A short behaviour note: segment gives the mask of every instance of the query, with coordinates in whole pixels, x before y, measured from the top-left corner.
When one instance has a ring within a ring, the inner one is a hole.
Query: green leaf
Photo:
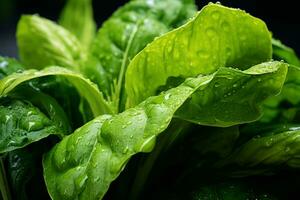
[[[75,35],[84,46],[89,47],[89,46],[91,42],[94,38],[96,31],[96,24],[94,21],[93,17],[92,0],[68,0],[60,16],[59,20],[59,24],[61,25],[67,29]]]
[[[265,122],[279,121],[282,122],[293,123],[291,122],[297,123],[299,120],[300,106],[299,108],[300,98],[300,93],[298,92],[300,89],[300,62],[297,56],[294,51],[290,48],[281,43],[280,41],[274,39],[272,40],[273,48],[273,58],[279,60],[283,60],[292,66],[289,67],[287,77],[283,88],[281,92],[278,96],[273,97],[266,101],[264,105],[265,113],[263,117],[260,121]]]
[[[224,77],[220,80],[216,79],[211,81],[211,83],[206,90],[199,90],[193,94],[189,100],[175,113],[175,117],[189,121],[193,123],[205,125],[226,127],[239,124],[251,122],[262,116],[261,109],[258,105],[268,97],[278,94],[281,90],[283,81],[285,81],[288,65],[281,62],[267,62],[252,67],[242,72],[238,70],[233,70],[229,71],[224,68],[220,68],[217,77]],[[276,71],[276,76],[270,73]]]
[[[85,53],[80,43],[74,35],[62,27],[51,21],[40,17],[36,15],[23,15],[18,23],[17,30],[17,42],[19,50],[19,54],[22,62],[28,67],[40,69],[52,65],[56,65],[72,69],[78,70],[80,65],[79,62],[81,60],[85,57]]]
[[[275,126],[275,129],[267,132],[255,131],[255,136],[237,146],[235,150],[227,157],[223,159],[216,163],[214,167],[225,169],[227,168],[231,171],[230,175],[235,176],[246,176],[258,174],[269,174],[283,167],[287,167],[299,169],[300,165],[300,161],[299,157],[300,149],[300,142],[299,138],[300,134],[300,130],[299,126],[292,126],[280,125],[283,127],[278,130],[278,126]]]
[[[44,140],[30,145],[25,148],[15,150],[7,153],[4,160],[6,171],[7,178],[9,183],[7,186],[10,186],[11,191],[13,200],[39,200],[43,199],[48,200],[49,198],[43,178],[42,169],[42,155],[49,150],[48,143]],[[46,141],[51,141],[50,139]]]
[[[300,67],[300,61],[295,52],[293,49],[281,43],[281,41],[274,39],[272,39],[273,53],[273,57],[274,59],[283,60],[292,65],[294,65]]]
[[[14,59],[6,57],[1,57],[0,55],[0,79],[4,78],[6,76],[18,71],[20,72],[24,70],[23,66],[17,61]]]
[[[148,97],[157,93],[158,88],[165,85],[169,77],[182,77],[184,78],[201,74],[209,74],[214,72],[220,67],[233,67],[243,69],[270,59],[272,51],[271,40],[270,34],[264,22],[240,10],[225,7],[218,4],[209,4],[202,9],[196,16],[185,25],[166,34],[158,38],[141,51],[132,61],[128,67],[126,74],[125,88],[128,97],[127,102],[127,107],[132,107]]]
[[[0,103],[0,123],[1,127],[0,136],[1,137],[0,144],[0,153],[11,151],[26,146],[31,143],[38,141],[52,134],[55,135],[63,135],[67,134],[65,127],[69,125],[65,124],[63,125],[64,121],[57,122],[56,117],[49,114],[51,113],[43,113],[36,107],[29,102],[25,101],[6,99],[2,99]],[[56,104],[49,104],[52,108],[51,112],[59,111],[59,108],[54,107]],[[47,103],[54,103],[48,100]],[[48,117],[49,115],[52,117]]]
[[[98,84],[106,97],[111,97],[115,102],[117,108],[118,106],[123,83],[123,79],[127,66],[132,58],[150,42],[156,37],[182,24],[196,12],[193,0],[135,0],[128,3],[120,8],[103,24],[91,46],[90,56],[83,69],[85,74],[94,82]]]
[[[37,78],[48,76],[60,76],[65,78],[76,88],[78,92],[88,103],[93,113],[94,117],[98,116],[102,114],[111,113],[111,110],[109,105],[104,99],[101,92],[98,90],[97,86],[87,79],[85,79],[82,75],[69,70],[64,68],[53,66],[55,67],[49,67],[44,69],[40,71],[34,70],[27,70],[22,73],[16,73],[6,77],[0,81],[0,97],[8,94],[19,85],[27,81]]]
[[[44,159],[44,175],[48,190],[51,196],[54,200],[77,199],[87,199],[94,200],[102,199],[112,181],[116,179],[132,156],[140,152],[150,152],[155,146],[156,137],[167,128],[175,112],[197,91],[213,90],[219,92],[224,89],[220,87],[216,89],[210,86],[216,82],[222,82],[228,79],[240,80],[242,77],[251,82],[252,78],[256,79],[256,76],[268,79],[271,75],[275,80],[277,76],[281,77],[285,75],[286,67],[284,64],[279,64],[271,69],[268,65],[262,65],[258,71],[256,67],[245,72],[227,68],[220,68],[215,74],[193,78],[189,78],[179,86],[157,96],[150,97],[135,107],[113,116],[105,115],[97,118],[78,129],[72,135],[67,136],[46,155]],[[251,99],[251,105],[261,101],[262,97],[257,94],[257,98]],[[260,89],[263,91],[274,83],[269,81],[262,84],[267,86]],[[257,84],[254,84],[250,91],[259,94],[261,92],[256,90]],[[278,84],[273,85],[279,91],[282,86]],[[226,115],[227,107],[220,111]],[[249,88],[245,87],[249,94]],[[281,84],[285,81],[283,77]],[[226,71],[227,76],[223,76]],[[204,94],[201,98],[206,98]],[[236,99],[236,104],[240,99]]]

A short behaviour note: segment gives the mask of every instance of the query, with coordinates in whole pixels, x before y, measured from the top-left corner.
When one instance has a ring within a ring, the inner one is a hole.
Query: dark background
[[[299,56],[300,53],[300,12],[297,5],[295,4],[295,0],[274,1],[262,0],[221,0],[220,2],[224,5],[239,8],[245,10],[249,13],[264,20],[275,37],[279,39],[286,44],[295,49]],[[56,20],[66,0],[0,0],[0,55],[5,56],[17,56],[17,50],[15,36],[16,24],[21,14],[33,14],[37,13],[42,16],[54,20]],[[120,6],[127,2],[129,0],[93,0],[94,8],[94,16],[99,26],[106,19]],[[199,9],[210,1],[202,0],[196,0]]]

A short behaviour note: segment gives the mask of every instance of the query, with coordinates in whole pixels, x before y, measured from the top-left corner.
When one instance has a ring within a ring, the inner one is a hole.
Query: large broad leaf
[[[254,79],[258,77],[262,80],[266,79],[270,81],[262,82],[263,88],[257,89],[258,82],[251,87],[240,88],[246,93],[255,93],[249,101],[250,104],[255,105],[263,99],[273,94],[267,94],[263,92],[273,86],[275,90],[279,91],[284,81],[286,70],[286,65],[278,63],[275,68],[268,65],[262,65],[255,73],[251,70],[244,72],[228,68],[220,68],[215,74],[193,78],[189,78],[179,86],[157,96],[150,97],[136,107],[127,110],[115,116],[104,115],[97,118],[75,131],[72,135],[67,136],[46,155],[44,159],[44,170],[45,178],[48,190],[51,196],[54,200],[75,199],[86,199],[95,200],[102,199],[112,181],[117,178],[130,158],[135,154],[142,152],[150,152],[154,147],[157,136],[167,128],[174,114],[195,92],[202,91],[198,94],[200,98],[206,99],[205,93],[207,89],[212,93],[218,93],[225,89],[222,87],[212,87],[216,82],[221,83],[226,82],[227,79],[238,81],[244,79],[250,83]],[[228,108],[231,112],[232,107],[229,108],[225,107],[220,112],[227,116]],[[271,81],[270,76],[275,80],[282,84],[275,84]],[[230,84],[223,86],[233,88],[234,81]],[[238,98],[232,103],[239,103]],[[220,121],[213,121],[215,126]],[[258,111],[244,108],[253,112]],[[254,115],[250,114],[250,116],[260,116]]]
[[[91,55],[87,62],[83,67],[84,73],[93,81],[97,83],[106,96],[110,96],[113,95],[113,99],[118,104],[123,82],[123,77],[129,62],[134,56],[156,37],[182,24],[196,12],[195,6],[193,0],[133,0],[120,8],[103,24],[91,46]]]
[[[80,40],[82,44],[88,47],[95,35],[96,31],[96,24],[94,21],[93,17],[92,0],[68,0],[60,16],[59,20],[59,24],[66,28],[67,29],[75,35]]]
[[[85,99],[87,101],[95,117],[107,113],[112,113],[108,104],[104,99],[101,92],[98,90],[97,86],[87,79],[86,79],[81,75],[72,71],[59,67],[50,67],[44,69],[40,71],[34,70],[27,70],[21,73],[15,73],[0,80],[0,96],[6,95],[14,89],[19,85],[27,81],[37,78],[54,75],[63,77],[67,79],[77,90],[84,100]]]
[[[169,77],[183,77],[183,78],[200,74],[209,74],[214,72],[220,67],[233,67],[243,69],[270,59],[272,51],[271,40],[270,34],[264,22],[240,10],[228,8],[217,4],[209,4],[202,9],[193,19],[183,26],[158,38],[141,51],[131,62],[126,73],[125,89],[128,96],[128,106],[132,107],[150,96],[156,94],[159,87],[165,85]]]
[[[85,55],[80,43],[74,35],[67,30],[51,21],[41,17],[34,15],[23,15],[18,23],[17,30],[17,41],[19,50],[19,54],[22,62],[28,67],[40,69],[47,66],[56,65],[72,69],[78,70],[80,65],[78,61],[82,60]]]

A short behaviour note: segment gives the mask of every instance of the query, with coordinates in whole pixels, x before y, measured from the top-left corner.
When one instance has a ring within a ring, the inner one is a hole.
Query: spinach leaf
[[[287,64],[278,62],[267,62],[252,67],[242,72],[238,70],[233,69],[230,71],[220,68],[217,75],[224,78],[220,80],[212,80],[210,85],[203,91],[199,90],[194,93],[188,101],[175,113],[175,117],[199,124],[204,125],[217,126],[226,127],[251,122],[262,116],[261,109],[258,105],[269,96],[273,96],[279,93],[281,89],[283,80],[285,81],[287,70]],[[274,71],[277,71],[277,75],[267,74]],[[255,88],[255,91],[251,91]]]
[[[52,134],[62,136],[68,133],[68,125],[62,116],[55,113],[62,113],[61,108],[52,100],[44,96],[43,99],[38,99],[46,104],[44,104],[49,108],[47,113],[44,113],[36,107],[29,102],[23,100],[5,99],[1,99],[0,106],[0,124],[1,129],[0,133],[1,137],[0,146],[0,153],[11,151],[15,149],[21,148],[29,144],[40,140]],[[39,98],[43,96],[40,94]]]
[[[87,79],[85,79],[82,75],[66,69],[65,68],[53,67],[46,68],[40,71],[34,70],[27,70],[22,73],[15,73],[0,80],[0,96],[6,95],[14,89],[19,85],[27,81],[38,78],[48,76],[54,76],[52,75],[60,76],[65,78],[76,88],[79,93],[88,103],[95,117],[101,114],[112,113],[109,105],[104,99],[102,93],[98,90],[97,86]]]
[[[222,171],[227,172],[232,176],[246,176],[258,174],[268,174],[273,173],[277,170],[284,167],[295,168],[299,168],[300,164],[299,155],[299,136],[300,132],[299,130],[299,126],[295,125],[285,126],[287,125],[281,125],[281,129],[279,126],[275,126],[267,131],[263,132],[264,131],[250,129],[255,136],[249,139],[243,139],[243,136],[237,144],[235,150],[227,157],[217,162],[214,166],[220,169],[222,166]],[[240,133],[243,135],[243,132]]]
[[[193,0],[135,0],[128,3],[120,8],[103,24],[91,46],[90,57],[83,67],[84,73],[94,82],[98,84],[101,90],[107,98],[109,98],[114,102],[117,112],[122,91],[123,79],[127,66],[132,58],[150,42],[156,37],[182,24],[196,12]]]
[[[222,88],[209,87],[216,81],[220,82],[225,81],[230,77],[230,79],[240,80],[242,77],[249,81],[257,76],[268,79],[270,75],[274,78],[281,77],[287,70],[285,65],[278,63],[277,67],[271,68],[267,65],[263,65],[258,69],[252,70],[250,69],[244,72],[236,73],[238,71],[230,68],[221,68],[215,73],[211,75],[189,78],[179,86],[157,96],[150,97],[137,106],[114,116],[103,115],[93,120],[77,130],[71,135],[67,136],[46,155],[44,159],[44,175],[47,187],[51,197],[54,199],[102,199],[112,181],[116,179],[132,156],[140,152],[150,152],[155,146],[156,137],[167,128],[174,114],[187,100],[192,94],[199,90],[210,90],[211,92],[223,90]],[[282,84],[275,84],[271,81],[265,83],[266,87],[273,86],[279,91],[284,81],[284,78],[279,80]],[[255,98],[251,99],[251,104],[256,104],[263,98],[259,95],[254,95]],[[260,94],[261,91],[254,90],[255,84],[251,89],[243,88],[249,92]],[[226,115],[227,106],[221,112]],[[204,95],[198,98],[207,98]],[[243,76],[248,73],[251,76]],[[227,76],[223,76],[226,71]],[[266,88],[261,88],[262,92]],[[218,121],[214,122],[216,126]]]
[[[11,190],[12,199],[17,200],[39,200],[41,199],[46,200],[51,199],[47,193],[46,187],[42,177],[42,162],[41,164],[42,155],[49,150],[48,143],[44,140],[41,141],[32,144],[24,148],[15,150],[7,153],[5,157],[5,167],[9,185]]]
[[[202,9],[196,16],[185,25],[166,34],[158,38],[141,51],[131,62],[126,73],[126,79],[125,83],[126,93],[128,97],[127,102],[127,107],[132,107],[151,95],[155,95],[158,88],[166,84],[168,78],[173,77],[182,77],[184,78],[201,74],[209,74],[214,72],[220,67],[233,67],[243,69],[270,59],[272,50],[270,34],[264,22],[247,14],[240,10],[228,8],[217,4],[209,4]]]
[[[84,46],[89,47],[89,46],[95,35],[96,31],[96,23],[94,22],[93,15],[92,4],[92,0],[68,0],[60,16],[59,20],[59,24],[67,29],[75,35]]]
[[[19,55],[23,63],[28,67],[40,69],[52,65],[56,65],[68,68],[70,69],[79,70],[80,65],[80,61],[85,57],[85,53],[80,43],[74,35],[67,30],[53,22],[44,18],[42,18],[36,15],[25,15],[21,17],[18,23],[17,30],[17,40],[19,51]]]

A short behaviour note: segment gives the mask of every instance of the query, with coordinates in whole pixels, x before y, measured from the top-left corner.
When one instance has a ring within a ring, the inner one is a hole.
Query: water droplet
[[[35,122],[28,122],[28,131],[31,131],[34,127],[36,124]]]
[[[122,125],[123,130],[124,129],[128,126],[124,124],[125,125]]]
[[[235,88],[239,86],[237,84],[233,84],[234,89]]]
[[[27,117],[33,114],[33,111],[29,111],[27,114]]]
[[[10,115],[6,115],[5,118],[5,123],[9,123],[8,122],[11,118],[12,116]]]
[[[223,23],[222,21],[221,28],[226,32],[230,31],[230,24],[228,22],[224,21]]]
[[[81,177],[81,180],[79,182],[79,188],[82,188],[83,187],[85,183],[88,178],[86,174],[82,179]]]
[[[259,79],[256,81],[261,82],[262,81],[261,78],[257,78]]]
[[[127,147],[124,148],[122,152],[124,154],[128,153],[129,149],[128,145]]]
[[[220,15],[219,11],[215,11],[211,13],[212,18],[216,20],[219,20],[220,16]]]
[[[153,148],[155,144],[156,139],[155,135],[152,136],[146,139],[142,145],[141,144],[140,151],[143,152],[150,152]]]
[[[217,33],[216,32],[214,28],[207,28],[206,31],[206,35],[207,33],[208,37],[215,37]]]
[[[227,47],[225,51],[227,52],[225,52],[227,57],[227,58],[231,57],[232,53],[232,49],[229,47]]]
[[[171,96],[170,92],[169,94],[168,92],[164,97],[165,100],[168,100]]]
[[[210,54],[208,52],[204,51],[197,51],[197,54],[200,58],[205,59],[209,58],[210,56]]]
[[[286,147],[284,151],[286,152],[286,153],[290,151],[290,147]]]
[[[215,88],[216,86],[216,88],[220,86],[220,84],[219,83],[215,83],[214,86]]]
[[[273,145],[273,138],[269,139],[266,143],[266,147],[269,147]]]
[[[8,64],[8,62],[6,61],[4,61],[0,63],[0,68],[5,68]]]

